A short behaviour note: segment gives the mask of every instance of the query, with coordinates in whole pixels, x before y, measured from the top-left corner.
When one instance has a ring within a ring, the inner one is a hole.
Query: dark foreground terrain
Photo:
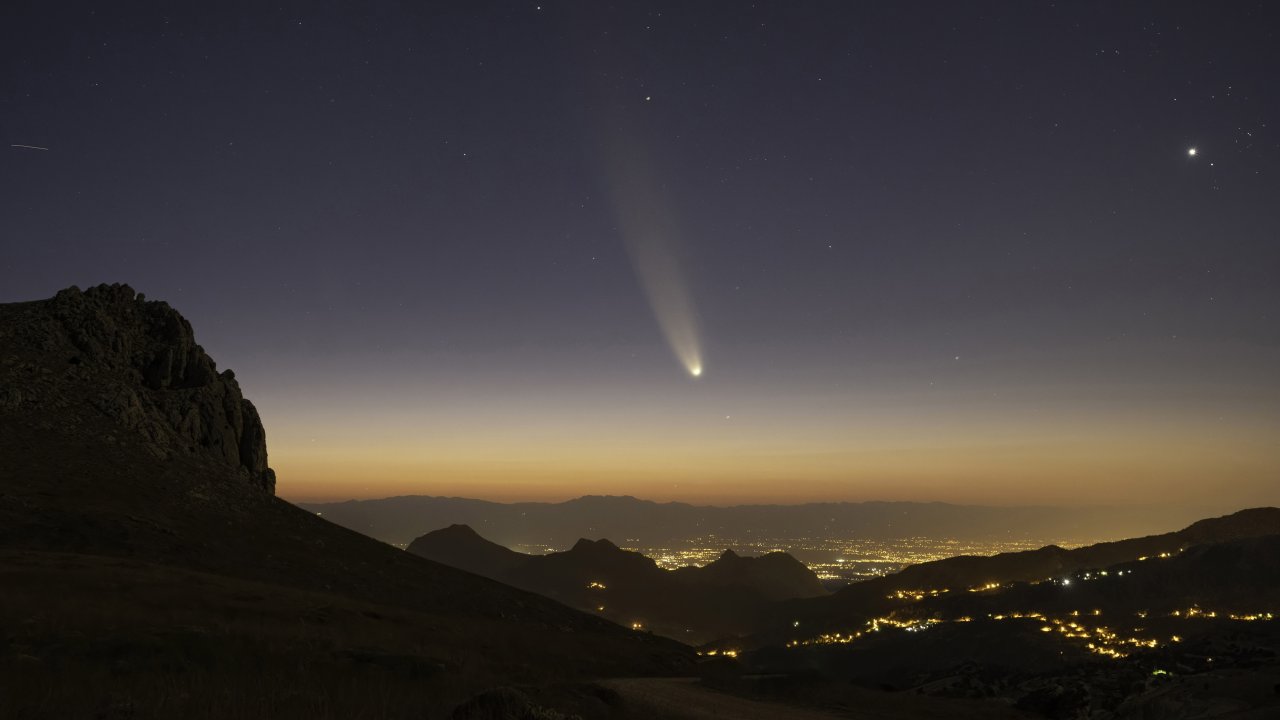
[[[474,694],[502,685],[554,686],[598,677],[677,674],[688,670],[693,653],[684,646],[574,611],[549,600],[413,556],[315,517],[272,496],[274,477],[266,465],[265,434],[230,372],[218,373],[181,316],[161,303],[144,302],[122,285],[68,291],[49,301],[0,307],[0,614],[0,718],[122,717],[439,717]]]
[[[841,684],[829,695],[785,697],[785,712],[743,679],[738,664],[729,661],[728,682],[697,683],[693,678],[722,674],[721,660],[702,660],[687,646],[567,608],[555,601],[410,554],[323,520],[275,497],[264,428],[230,372],[220,371],[195,341],[192,329],[176,311],[119,285],[64,291],[51,300],[0,306],[0,718],[51,718],[138,719],[145,718],[584,718],[818,717],[815,705],[853,718],[1024,717],[999,703],[916,697]]]
[[[782,678],[768,683],[745,683],[731,672],[718,679],[723,687],[755,691],[769,697],[816,697],[848,683],[934,697],[992,698],[1043,717],[1118,719],[1280,718],[1280,509],[1258,508],[1200,522],[1175,533],[1066,551],[1055,548],[983,558],[956,558],[909,568],[898,575],[851,586],[832,596],[779,604],[774,619],[755,636],[730,640],[704,650],[714,658],[727,650],[735,654],[737,670]]]

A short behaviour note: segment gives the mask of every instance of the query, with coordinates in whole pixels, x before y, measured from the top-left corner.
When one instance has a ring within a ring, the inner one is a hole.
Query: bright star
[[[1188,155],[1192,157],[1196,156],[1197,154],[1197,148],[1193,147],[1188,149]]]

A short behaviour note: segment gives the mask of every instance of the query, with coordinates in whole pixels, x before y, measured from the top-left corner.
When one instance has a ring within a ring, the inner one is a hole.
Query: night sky
[[[46,298],[64,286],[122,281],[181,310],[220,366],[232,368],[263,414],[281,495],[296,500],[438,493],[514,501],[603,493],[706,502],[903,499],[985,503],[1184,503],[1224,509],[1280,501],[1280,8],[1274,3],[543,2],[222,4],[37,3],[0,10],[0,302]]]

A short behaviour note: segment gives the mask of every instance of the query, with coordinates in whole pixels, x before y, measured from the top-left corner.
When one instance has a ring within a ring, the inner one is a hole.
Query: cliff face
[[[0,346],[13,352],[0,356],[0,412],[39,417],[42,410],[58,409],[67,426],[59,429],[74,431],[85,413],[101,413],[121,425],[121,433],[135,433],[148,452],[163,460],[181,453],[232,467],[250,484],[274,495],[275,474],[267,465],[265,431],[254,405],[244,398],[232,371],[217,372],[216,364],[195,341],[191,325],[165,302],[148,301],[127,285],[99,285],[82,292],[75,286],[59,292],[53,299],[12,306],[6,327],[0,327]]]

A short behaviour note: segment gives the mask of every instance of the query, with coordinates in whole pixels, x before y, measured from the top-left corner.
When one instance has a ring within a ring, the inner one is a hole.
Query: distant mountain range
[[[761,619],[762,613],[775,601],[826,595],[816,575],[792,556],[779,552],[757,557],[741,557],[729,549],[707,566],[664,570],[645,555],[620,549],[608,540],[579,540],[569,551],[538,555],[522,554],[486,540],[466,525],[453,525],[415,539],[408,547],[408,552],[544,595],[584,611],[594,612],[623,624],[643,628],[686,642],[699,643],[750,631]]]
[[[565,549],[582,537],[606,537],[625,546],[658,546],[706,537],[735,540],[828,537],[879,539],[921,537],[969,540],[1001,539],[1040,542],[1078,542],[1145,535],[1192,521],[1204,515],[1183,508],[1053,507],[1007,507],[904,502],[817,503],[786,505],[701,506],[675,502],[659,503],[626,496],[586,496],[559,503],[502,503],[452,497],[406,496],[381,499],[298,505],[344,527],[402,547],[429,529],[464,523],[498,544]]]

